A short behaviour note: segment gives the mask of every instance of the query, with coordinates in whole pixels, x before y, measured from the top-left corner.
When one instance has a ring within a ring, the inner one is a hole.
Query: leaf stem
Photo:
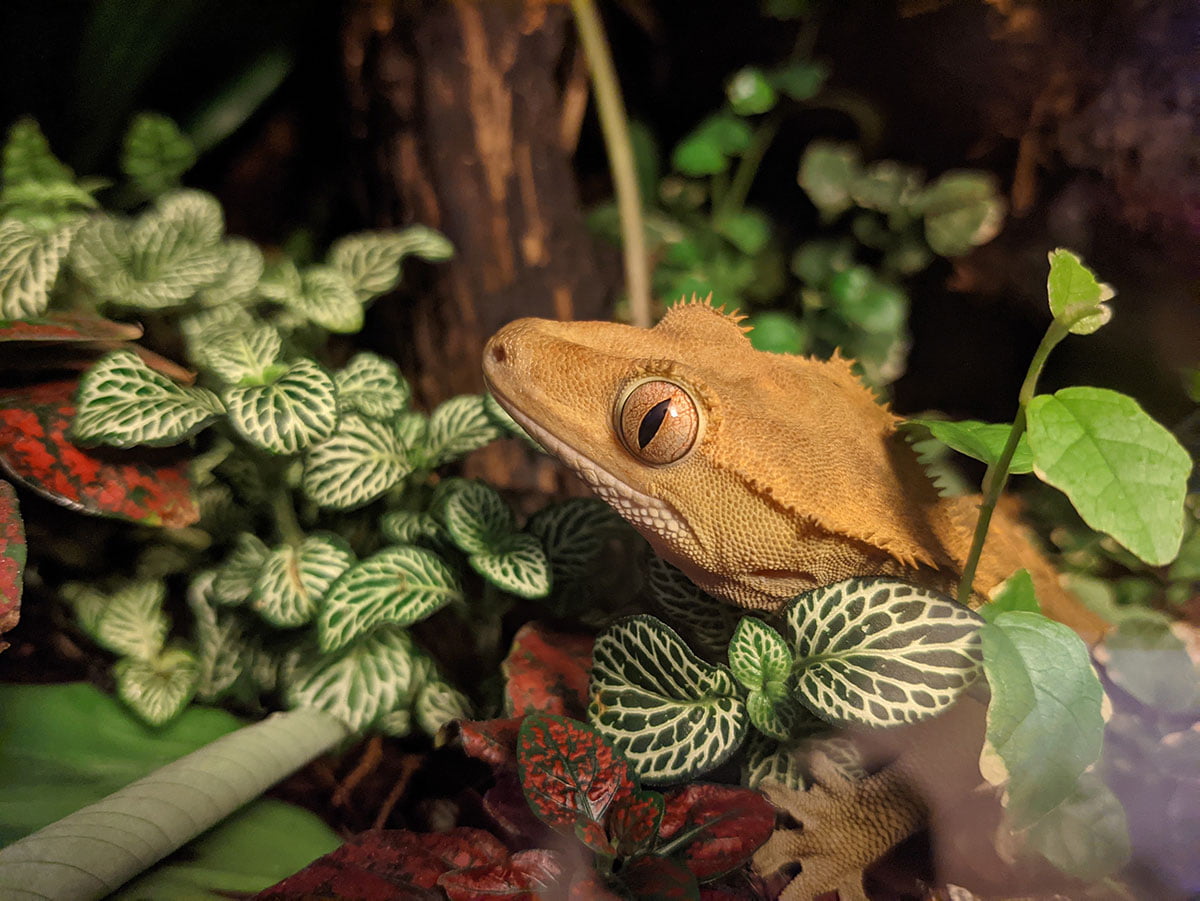
[[[714,221],[734,215],[742,210],[759,167],[780,126],[781,118],[778,113],[774,113],[761,122],[755,130],[750,145],[740,159],[729,187],[719,204],[714,203]]]
[[[640,327],[650,327],[651,291],[641,202],[626,110],[601,19],[592,0],[571,0],[571,6],[592,79],[597,110],[611,169],[620,220],[625,273],[632,323]]]
[[[299,522],[292,500],[290,491],[285,486],[280,486],[272,495],[272,509],[275,516],[276,525],[282,539],[287,543],[295,547],[300,545],[305,540],[305,533]]]
[[[1027,423],[1027,408],[1035,393],[1037,383],[1049,354],[1069,333],[1066,327],[1056,320],[1051,323],[1033,356],[1018,395],[1018,410],[1001,455],[988,469],[984,477],[984,492],[980,507],[980,512],[958,590],[957,599],[962,605],[967,605],[973,590],[974,579],[982,553],[987,533],[997,502],[1007,483],[1012,460]]]

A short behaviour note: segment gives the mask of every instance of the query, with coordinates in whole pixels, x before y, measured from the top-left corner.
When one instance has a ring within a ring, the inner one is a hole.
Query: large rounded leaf
[[[331,436],[310,449],[305,459],[302,487],[305,494],[322,507],[337,509],[350,509],[368,503],[399,484],[412,471],[406,446],[390,425],[352,413],[344,416]]]
[[[313,360],[301,358],[275,379],[265,384],[238,386],[227,389],[224,395],[230,421],[249,442],[262,449],[277,454],[293,454],[330,436],[337,425],[336,391],[332,378]]]

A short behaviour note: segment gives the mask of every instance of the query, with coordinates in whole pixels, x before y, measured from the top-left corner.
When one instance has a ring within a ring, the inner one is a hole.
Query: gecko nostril
[[[507,352],[503,344],[504,343],[496,342],[491,346],[491,356],[494,363],[501,364],[505,363],[507,359]]]

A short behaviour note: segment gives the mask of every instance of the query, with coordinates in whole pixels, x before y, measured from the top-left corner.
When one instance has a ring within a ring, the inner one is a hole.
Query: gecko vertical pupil
[[[623,396],[615,413],[615,420],[621,441],[633,456],[643,462],[654,465],[665,465],[682,459],[696,444],[699,428],[700,414],[693,396],[680,385],[664,379],[655,379],[639,383]]]

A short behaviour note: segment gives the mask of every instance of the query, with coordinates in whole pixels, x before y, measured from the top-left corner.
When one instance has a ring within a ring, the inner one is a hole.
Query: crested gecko
[[[888,575],[953,595],[972,540],[979,497],[941,497],[896,427],[900,419],[876,399],[838,355],[827,361],[756,351],[737,317],[695,298],[672,308],[649,330],[608,322],[514,321],[492,336],[484,351],[484,378],[496,399],[529,434],[574,471],[646,537],[657,553],[710,593],[746,608],[774,611],[802,591],[857,576]],[[772,791],[771,798],[811,826],[803,832],[779,830],[755,863],[767,872],[802,856],[805,868],[781,896],[791,901],[839,888],[844,898],[862,897],[861,870],[922,823],[923,806],[905,786],[905,766],[893,765],[853,785],[817,764],[818,787],[806,792]],[[1030,571],[1043,611],[1094,644],[1108,626],[1069,595],[1011,512],[1001,506],[992,522],[976,577],[972,607],[987,601],[987,593],[1022,566]]]

